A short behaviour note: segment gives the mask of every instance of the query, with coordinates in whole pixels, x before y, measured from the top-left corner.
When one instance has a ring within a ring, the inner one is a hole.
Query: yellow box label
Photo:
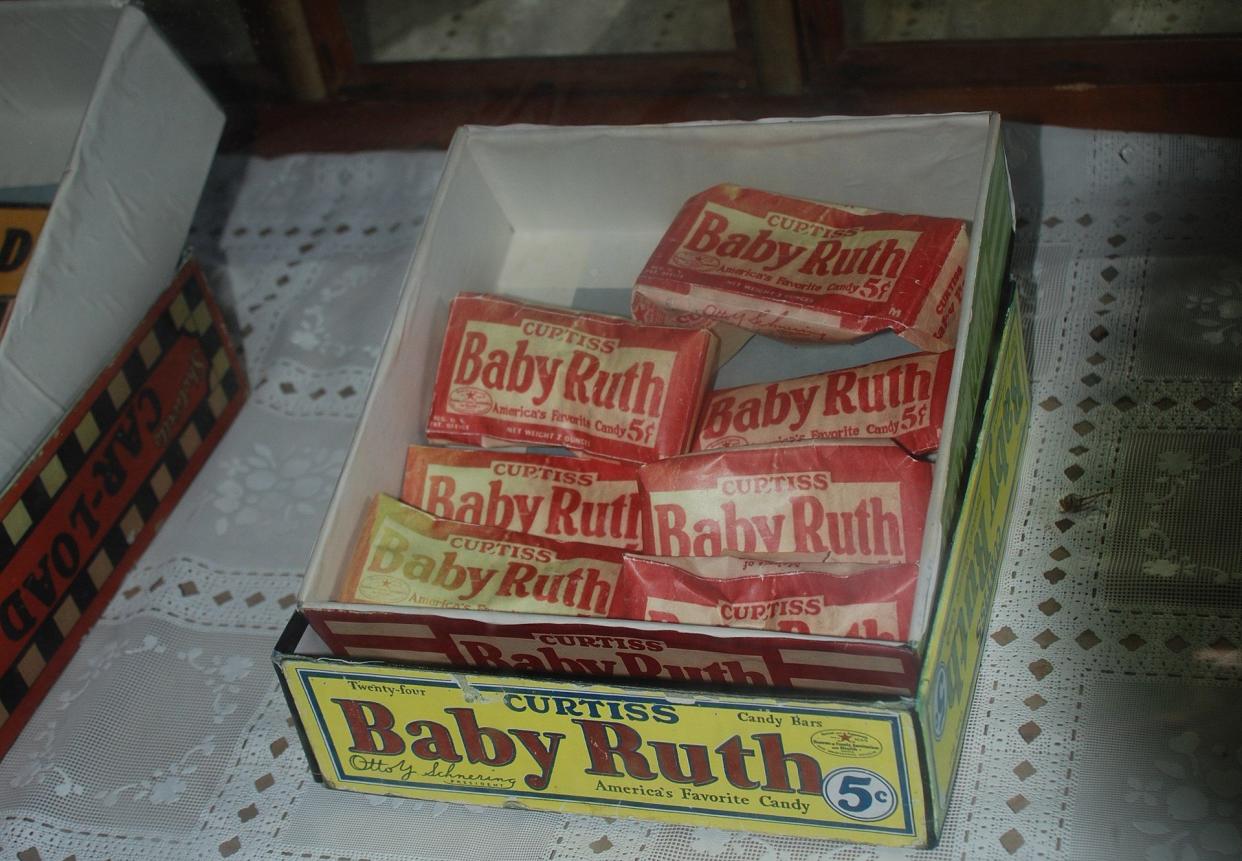
[[[927,839],[912,712],[839,703],[652,690],[592,684],[461,674],[401,667],[356,665],[334,660],[287,659],[280,664],[322,776],[331,787],[435,800],[603,815],[619,815],[761,832],[854,840],[887,845],[919,845]]]
[[[20,285],[28,262],[41,232],[49,210],[42,206],[0,206],[0,297],[15,295]]]
[[[973,685],[1000,566],[1004,555],[1006,534],[1030,413],[1030,385],[1016,301],[1011,307],[1002,336],[979,443],[953,541],[941,595],[918,688],[918,711],[928,743],[933,819],[942,823],[945,807],[963,737]]]

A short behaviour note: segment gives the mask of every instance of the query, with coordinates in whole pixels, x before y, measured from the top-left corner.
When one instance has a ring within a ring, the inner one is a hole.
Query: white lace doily
[[[269,663],[271,647],[290,610],[443,161],[440,153],[219,159],[191,238],[217,289],[236,312],[254,388],[252,399],[0,767],[0,852],[26,861],[175,858],[466,859],[924,859],[1055,858],[1185,861],[1242,858],[1242,740],[1233,706],[1242,674],[1242,435],[1242,253],[1238,249],[1242,145],[1204,139],[1013,127],[1006,134],[1020,221],[1014,260],[1015,278],[1035,309],[1031,329],[1037,402],[984,661],[945,835],[936,850],[907,853],[631,821],[440,805],[333,792],[313,784]],[[1087,499],[1080,511],[1063,512],[1058,502],[1069,493]]]

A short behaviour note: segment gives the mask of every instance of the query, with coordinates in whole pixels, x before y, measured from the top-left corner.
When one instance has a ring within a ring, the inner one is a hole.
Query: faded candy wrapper
[[[662,558],[626,554],[624,560],[619,599],[613,611],[628,618],[660,622],[760,629],[791,633],[903,641],[907,638],[918,572],[918,564],[876,565],[827,564],[728,557]]]
[[[368,510],[338,600],[376,604],[503,611],[601,617],[610,615],[621,564],[621,550],[579,543],[563,543],[491,527],[441,520],[383,494],[376,496]]]
[[[936,354],[924,353],[781,381],[717,390],[708,395],[693,450],[698,451],[739,446],[767,445],[797,441],[846,441],[864,439],[891,439],[916,456],[933,451],[939,447],[947,391],[952,371],[954,351]]]
[[[641,548],[641,514],[636,465],[592,458],[416,446],[409,446],[401,500],[441,518],[498,528],[565,541],[576,541],[634,550]]]
[[[932,465],[915,459],[891,442],[843,444],[797,444],[758,448],[732,448],[683,456],[643,466],[638,473],[645,511],[644,554],[662,556],[770,555],[787,553],[818,554],[824,561],[873,564],[918,562],[930,492]]]
[[[969,243],[964,220],[893,213],[811,201],[723,183],[687,200],[636,281],[632,303],[634,318],[653,323],[669,322],[685,314],[699,315],[786,340],[836,343],[852,341],[889,328],[922,350],[939,353],[954,347]]]
[[[614,459],[645,462],[683,453],[689,447],[707,385],[715,368],[717,337],[707,330],[643,325],[615,317],[532,306],[490,295],[461,294],[452,301],[444,345],[441,353],[427,433],[428,439],[487,446],[518,444],[558,445]]]

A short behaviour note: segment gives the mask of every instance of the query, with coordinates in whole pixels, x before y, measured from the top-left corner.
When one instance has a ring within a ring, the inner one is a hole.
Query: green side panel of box
[[[1030,415],[1030,384],[1016,299],[1010,306],[999,347],[973,467],[966,487],[918,687],[917,710],[927,761],[934,831],[938,833],[944,818],[947,799],[960,752],[987,625],[1006,546],[1006,537]]]
[[[998,316],[1001,312],[1004,278],[1013,228],[1011,196],[1004,150],[997,144],[988,186],[975,279],[971,321],[965,343],[958,348],[964,355],[962,372],[951,439],[940,451],[948,453],[946,493],[940,522],[946,536],[953,533],[962,498],[961,490],[970,462],[971,438],[976,426],[984,388],[984,380],[992,350]]]

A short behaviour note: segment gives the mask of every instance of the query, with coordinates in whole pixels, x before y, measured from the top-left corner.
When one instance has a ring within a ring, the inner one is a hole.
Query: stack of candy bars
[[[656,248],[633,289],[633,320],[531,305],[492,295],[462,294],[452,300],[426,434],[428,441],[471,448],[413,445],[408,449],[401,500],[378,494],[372,502],[337,598],[346,602],[587,616],[902,641],[909,633],[933,469],[926,459],[940,444],[968,239],[961,220],[894,214],[801,200],[724,184],[690,198]],[[722,341],[737,344],[739,330],[796,342],[844,343],[891,329],[922,352],[861,366],[712,391]],[[569,450],[561,455],[514,450],[528,446]]]

